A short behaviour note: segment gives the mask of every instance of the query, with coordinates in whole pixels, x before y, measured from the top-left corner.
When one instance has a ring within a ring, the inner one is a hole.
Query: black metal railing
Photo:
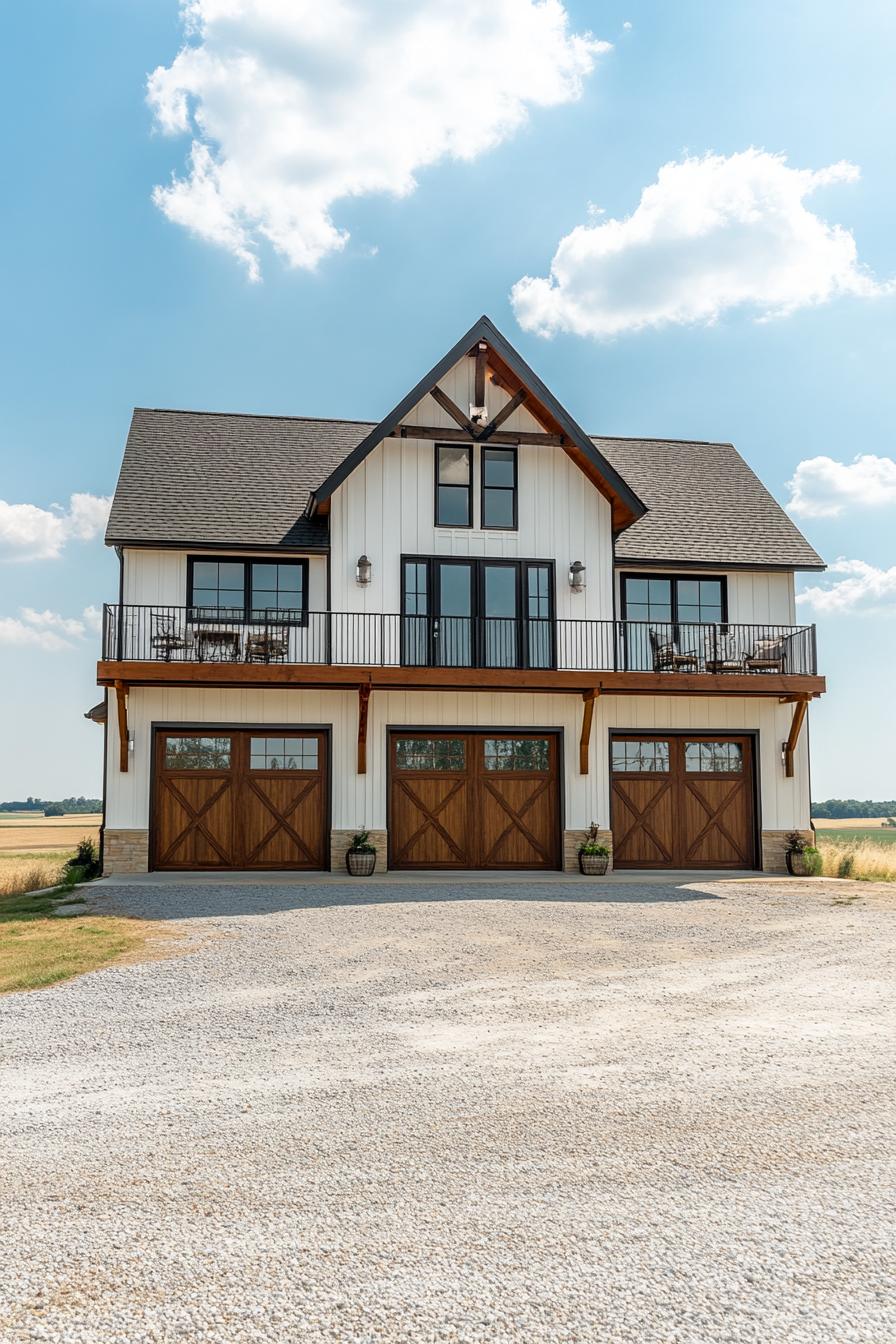
[[[108,660],[206,663],[247,662],[381,667],[385,666],[509,668],[650,672],[817,674],[815,627],[774,624],[638,622],[634,621],[444,617],[372,613],[296,612],[268,610],[262,620],[255,611],[249,621],[228,609],[106,604],[103,613],[103,657]]]

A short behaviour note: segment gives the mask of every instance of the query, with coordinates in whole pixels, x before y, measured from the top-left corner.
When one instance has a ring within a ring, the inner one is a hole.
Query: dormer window
[[[436,444],[436,457],[435,520],[437,526],[456,527],[472,527],[472,445]]]
[[[495,447],[483,446],[481,467],[482,475],[481,526],[485,529],[505,529],[512,530],[517,528],[517,453],[515,447]]]

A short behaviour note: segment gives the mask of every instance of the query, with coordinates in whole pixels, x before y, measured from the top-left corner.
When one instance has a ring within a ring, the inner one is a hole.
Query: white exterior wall
[[[332,826],[337,829],[386,828],[386,735],[388,727],[561,727],[565,758],[565,828],[583,828],[593,820],[609,825],[608,730],[635,729],[657,732],[674,728],[734,732],[758,728],[761,825],[766,829],[803,828],[809,826],[808,731],[804,727],[797,750],[794,778],[784,777],[780,746],[788,734],[793,708],[774,699],[653,696],[603,696],[599,698],[592,728],[589,775],[578,773],[578,750],[582,719],[582,697],[568,695],[433,691],[374,691],[370,697],[367,775],[356,774],[358,695],[342,691],[135,687],[130,691],[129,726],[134,745],[127,774],[118,770],[117,720],[113,703],[108,732],[107,825],[110,829],[146,829],[149,813],[151,724],[155,723],[239,725],[256,724],[332,727]]]
[[[518,450],[518,530],[512,531],[480,529],[481,450],[474,448],[473,528],[436,528],[434,517],[435,444],[432,440],[388,439],[381,443],[336,491],[331,502],[332,610],[337,611],[400,612],[400,555],[478,556],[554,560],[556,567],[556,615],[558,619],[608,619],[612,617],[612,539],[610,506],[561,448],[522,444]],[[473,398],[473,359],[464,359],[439,384],[465,413]],[[404,421],[439,428],[456,428],[455,422],[427,395]],[[521,406],[502,424],[502,430],[544,431]],[[568,566],[577,559],[587,566],[586,592],[573,596],[567,580]],[[355,581],[356,562],[362,551],[372,560],[372,584],[362,589]],[[488,413],[493,416],[510,398],[487,380]]]
[[[308,559],[309,610],[326,611],[326,557],[322,555],[303,556],[298,550],[275,555],[269,552],[230,552],[193,548],[186,550],[134,548],[124,550],[124,604],[184,607],[187,603],[187,557],[205,555],[222,560],[238,560],[253,559],[272,561],[279,559]]]

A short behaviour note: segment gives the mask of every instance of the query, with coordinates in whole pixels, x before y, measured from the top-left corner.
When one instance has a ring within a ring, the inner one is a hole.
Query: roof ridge
[[[738,451],[732,441],[724,440],[700,440],[665,437],[656,437],[613,435],[598,435],[590,434],[590,438],[610,442],[684,444],[694,446],[726,446]]]
[[[172,407],[133,406],[133,412],[142,411],[156,414],[188,415],[230,418],[243,418],[267,420],[282,420],[302,422],[340,424],[375,425],[377,421],[370,419],[350,419],[334,416],[305,416],[265,413],[202,410]]]

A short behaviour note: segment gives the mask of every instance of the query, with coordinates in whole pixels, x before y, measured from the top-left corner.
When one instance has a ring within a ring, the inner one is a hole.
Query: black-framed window
[[[485,529],[516,530],[518,524],[517,491],[517,451],[515,447],[494,447],[483,445],[481,452],[481,526]]]
[[[306,559],[286,560],[251,559],[247,560],[220,559],[213,557],[195,556],[188,559],[187,605],[195,613],[226,615],[231,620],[261,622],[268,618],[299,624],[306,624],[308,608],[308,563]]]
[[[472,527],[473,471],[473,444],[435,444],[435,521],[437,526],[460,527]]]
[[[622,575],[622,606],[624,619],[662,624],[698,624],[727,622],[727,582],[724,576],[707,578],[684,575],[644,575],[631,573]]]

